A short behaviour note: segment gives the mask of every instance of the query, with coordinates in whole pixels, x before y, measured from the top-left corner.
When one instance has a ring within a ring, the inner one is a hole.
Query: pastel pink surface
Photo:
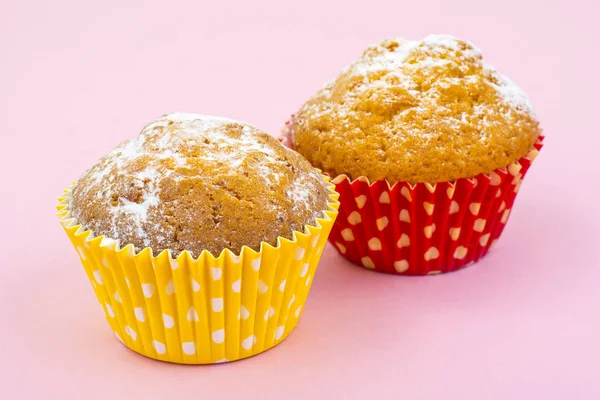
[[[2,112],[2,210],[0,277],[0,397],[8,399],[235,398],[363,398],[450,399],[563,398],[594,399],[600,397],[600,290],[598,179],[600,141],[597,127],[599,10],[596,1],[508,1],[361,2],[356,6],[323,1],[187,2],[63,2],[25,2],[10,0],[0,5],[0,108]],[[477,265],[458,272],[434,277],[397,277],[374,273],[353,266],[327,247],[299,328],[280,346],[258,357],[231,364],[208,367],[188,367],[158,363],[130,352],[115,340],[94,297],[76,255],[54,216],[55,197],[95,161],[118,143],[135,135],[144,123],[172,110],[227,116],[250,122],[275,135],[288,116],[309,96],[359,54],[366,45],[393,34],[416,38],[446,32],[475,42],[488,61],[519,84],[531,97],[546,133],[545,146],[524,183],[508,225],[495,249]]]

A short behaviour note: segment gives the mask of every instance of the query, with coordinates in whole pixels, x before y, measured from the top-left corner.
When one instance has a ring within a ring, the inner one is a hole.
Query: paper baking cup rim
[[[450,188],[455,188],[458,181],[465,180],[474,185],[476,184],[475,180],[482,178],[486,179],[490,182],[498,176],[509,174],[509,168],[513,165],[520,165],[522,161],[533,162],[543,145],[544,136],[540,135],[532,146],[528,151],[526,155],[510,163],[504,167],[495,169],[489,173],[481,173],[474,176],[457,178],[453,180],[436,182],[437,183],[421,182],[411,183],[407,181],[397,181],[392,183],[387,179],[371,180],[365,176],[360,176],[353,179],[349,176],[345,174],[340,174],[331,179],[331,182],[336,185],[344,180],[348,180],[351,185],[360,182],[366,183],[371,187],[381,182],[385,182],[390,191],[397,185],[408,187],[410,190],[414,190],[419,185],[425,185],[431,193],[435,192],[437,184],[448,184]]]
[[[408,187],[410,190],[414,190],[418,185],[425,185],[432,194],[436,189],[436,185],[441,184],[448,184],[450,188],[456,187],[457,181],[464,180],[474,185],[476,184],[475,180],[481,178],[488,179],[490,182],[499,175],[505,175],[509,174],[509,170],[512,165],[519,165],[519,170],[522,161],[533,162],[544,144],[545,135],[540,134],[524,156],[520,157],[502,168],[497,168],[488,173],[482,173],[469,177],[462,177],[451,180],[432,183],[426,181],[413,183],[401,180],[392,183],[386,178],[371,181],[367,176],[362,175],[353,179],[346,174],[339,174],[331,178],[331,183],[336,185],[344,180],[348,180],[351,185],[360,182],[368,183],[369,188],[381,182],[385,182],[390,191],[397,185]],[[283,145],[295,151],[292,138],[293,131],[291,125],[295,115],[293,114],[290,119],[286,122],[279,139]],[[332,176],[324,170],[323,174],[327,176]],[[285,143],[288,139],[291,143],[289,145]]]
[[[166,256],[172,261],[179,261],[183,258],[194,262],[206,258],[214,262],[226,257],[237,259],[248,253],[257,256],[261,254],[268,248],[276,250],[281,249],[284,245],[297,243],[300,237],[310,237],[314,231],[321,231],[324,227],[323,222],[334,223],[340,206],[339,193],[335,191],[335,184],[331,183],[331,178],[319,170],[320,175],[326,183],[326,187],[328,200],[326,209],[322,210],[322,217],[316,217],[314,223],[304,225],[304,231],[292,230],[292,240],[278,235],[276,245],[261,241],[258,251],[244,245],[237,254],[227,248],[223,249],[219,255],[215,257],[211,252],[205,249],[196,258],[187,250],[182,251],[177,257],[173,257],[170,249],[164,249],[155,256],[152,247],[146,247],[136,252],[135,246],[130,243],[121,247],[119,241],[108,237],[104,235],[96,236],[91,229],[85,229],[82,224],[79,224],[76,218],[70,216],[69,200],[73,189],[77,182],[73,182],[58,199],[57,214],[60,218],[60,222],[64,229],[73,233],[74,237],[82,237],[86,244],[96,242],[100,248],[106,248],[120,254],[128,254],[135,259],[145,257],[148,252],[153,261]]]

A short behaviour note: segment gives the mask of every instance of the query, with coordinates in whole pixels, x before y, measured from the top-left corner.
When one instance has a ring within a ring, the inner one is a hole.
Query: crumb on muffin
[[[541,133],[531,102],[520,88],[483,61],[480,51],[471,43],[446,35],[431,35],[420,41],[392,38],[368,47],[362,56],[302,106],[291,123],[294,147],[315,166],[334,176],[344,174],[354,178],[365,176],[371,180],[386,179],[392,183],[400,181],[433,183],[471,177],[504,167],[526,155]]]
[[[97,236],[104,235],[119,242],[121,246],[133,244],[138,251],[149,246],[156,255],[169,248],[175,257],[185,250],[197,257],[204,249],[217,256],[226,248],[238,254],[244,245],[257,250],[263,241],[275,246],[278,237],[292,238],[292,231],[304,231],[304,225],[312,225],[327,207],[328,195],[325,183],[319,173],[300,155],[283,147],[277,140],[250,125],[229,119],[189,114],[174,113],[166,115],[145,127],[137,137],[120,145],[86,172],[73,188],[70,204],[71,216]]]

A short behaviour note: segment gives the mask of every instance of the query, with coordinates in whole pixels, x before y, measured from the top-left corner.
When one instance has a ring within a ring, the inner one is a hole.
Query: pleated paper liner
[[[196,260],[186,250],[174,260],[167,250],[154,257],[149,247],[136,254],[131,244],[120,248],[115,241],[101,236],[96,238],[90,230],[84,230],[69,214],[69,203],[72,187],[66,190],[57,207],[61,223],[79,255],[82,263],[112,330],[120,341],[132,350],[148,357],[164,361],[187,364],[207,364],[238,360],[266,351],[286,338],[295,327],[302,312],[317,265],[338,212],[338,195],[330,184],[328,208],[313,226],[306,226],[304,232],[294,232],[292,240],[279,238],[275,247],[263,242],[258,252],[244,246],[239,256],[226,249],[217,258],[205,250]]]
[[[528,154],[505,168],[471,178],[433,184],[399,182],[392,185],[386,180],[371,182],[364,176],[351,181],[347,176],[341,175],[331,179],[340,195],[339,216],[334,224],[329,240],[343,256],[354,263],[369,269],[393,274],[414,275],[438,274],[457,270],[478,260],[486,254],[500,236],[507,222],[522,180],[542,146],[543,136],[540,137]],[[289,121],[284,128],[280,140],[285,145],[293,149],[292,125]]]

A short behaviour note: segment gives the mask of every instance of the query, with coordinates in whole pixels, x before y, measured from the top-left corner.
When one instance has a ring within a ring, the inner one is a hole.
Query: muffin
[[[156,359],[180,363],[197,364],[236,360],[259,353],[275,345],[288,335],[297,323],[327,236],[337,214],[337,195],[319,172],[298,154],[282,146],[273,138],[250,125],[229,119],[174,112],[146,126],[137,137],[120,145],[90,168],[60,199],[59,210],[62,224],[78,252],[109,323],[119,339],[132,350]]]
[[[294,148],[316,167],[331,175],[340,195],[340,215],[329,237],[340,253],[355,263],[384,272],[403,274],[425,274],[452,271],[478,260],[489,250],[504,228],[522,179],[541,146],[541,131],[530,101],[521,89],[483,60],[480,51],[472,44],[447,35],[431,35],[420,41],[392,38],[368,47],[356,62],[344,70],[303,105],[284,129],[283,143]]]

